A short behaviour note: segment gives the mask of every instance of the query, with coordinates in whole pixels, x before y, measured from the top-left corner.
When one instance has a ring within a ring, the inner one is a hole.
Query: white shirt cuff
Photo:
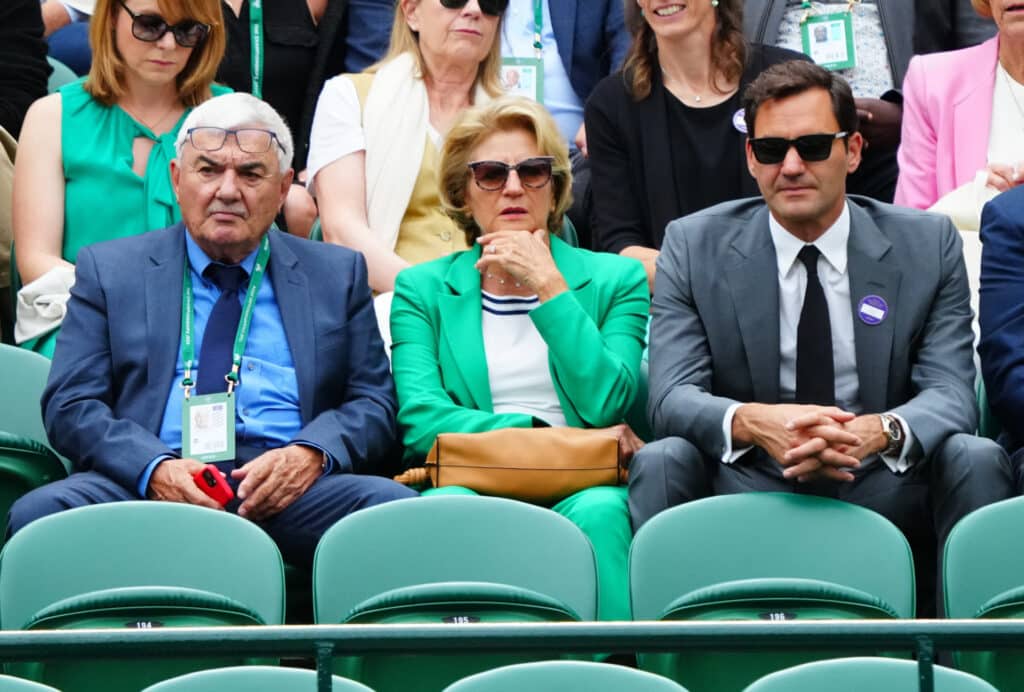
[[[881,454],[879,455],[892,472],[899,474],[905,472],[915,463],[916,459],[910,459],[909,454],[914,445],[915,439],[911,430],[905,419],[901,416],[897,414],[889,412],[889,414],[899,422],[903,430],[904,439],[900,454],[896,456]]]
[[[748,446],[735,450],[733,448],[733,443],[731,435],[732,423],[736,410],[743,404],[735,403],[728,408],[723,419],[723,437],[724,443],[723,452],[720,461],[726,464],[731,464],[752,448],[752,446]]]

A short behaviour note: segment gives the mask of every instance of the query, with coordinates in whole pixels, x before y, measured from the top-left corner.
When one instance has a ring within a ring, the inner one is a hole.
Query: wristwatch
[[[889,456],[899,456],[902,450],[904,439],[904,433],[902,425],[896,417],[890,414],[884,413],[879,414],[884,432],[887,438],[887,445],[881,452],[882,455]]]

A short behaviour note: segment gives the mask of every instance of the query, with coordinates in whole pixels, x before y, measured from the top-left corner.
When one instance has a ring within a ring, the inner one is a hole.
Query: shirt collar
[[[186,249],[189,263],[193,270],[205,281],[204,272],[213,261],[198,245],[193,238],[190,232],[186,228],[185,235]],[[238,264],[251,276],[259,249],[258,246],[245,258]]]
[[[839,274],[845,273],[847,264],[847,247],[850,229],[850,215],[848,203],[844,202],[842,212],[833,225],[826,230],[814,243],[825,259]],[[772,240],[775,247],[779,275],[783,277],[789,273],[797,260],[797,256],[806,243],[789,232],[769,212],[769,227]]]

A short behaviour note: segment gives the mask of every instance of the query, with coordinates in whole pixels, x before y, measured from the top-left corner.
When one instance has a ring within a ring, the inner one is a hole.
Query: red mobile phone
[[[234,498],[234,492],[227,483],[224,477],[214,464],[207,464],[204,468],[193,475],[194,480],[199,489],[221,505],[225,505]]]

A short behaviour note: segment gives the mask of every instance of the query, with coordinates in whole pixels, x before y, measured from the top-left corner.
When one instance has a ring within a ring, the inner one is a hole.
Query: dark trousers
[[[905,534],[915,556],[919,618],[936,613],[937,558],[953,525],[972,510],[1015,495],[1014,478],[1006,452],[992,440],[959,433],[948,438],[930,457],[917,463],[901,475],[893,473],[878,456],[869,459],[855,472],[854,482],[819,483],[808,488],[782,477],[782,467],[757,447],[729,465],[705,456],[695,445],[681,438],[667,438],[642,447],[630,464],[629,505],[634,531],[661,510],[681,503],[713,495],[760,491],[803,492],[811,491],[860,505],[885,516]]]
[[[315,550],[320,538],[336,521],[357,510],[389,501],[418,496],[416,492],[387,478],[365,475],[335,473],[322,476],[307,491],[281,512],[258,523],[277,544],[286,562],[307,569],[311,569]],[[139,500],[140,496],[97,472],[75,472],[68,478],[48,484],[25,495],[12,506],[9,518],[9,530],[12,535],[35,519],[72,508],[108,502]],[[245,462],[238,460],[218,463],[218,467],[225,473]],[[236,512],[240,503],[233,501],[226,507],[228,511]],[[236,490],[238,482],[228,476],[228,483]]]

